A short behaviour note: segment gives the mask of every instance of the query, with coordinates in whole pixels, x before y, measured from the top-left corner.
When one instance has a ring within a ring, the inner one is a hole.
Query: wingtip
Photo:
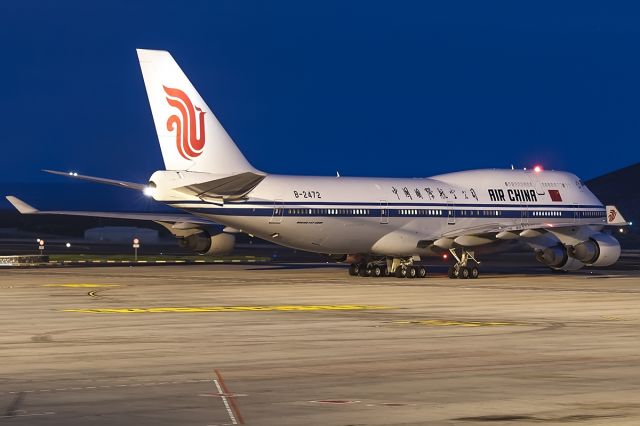
[[[14,196],[9,195],[5,197],[10,204],[15,208],[22,214],[33,214],[38,212],[38,210],[32,206]]]

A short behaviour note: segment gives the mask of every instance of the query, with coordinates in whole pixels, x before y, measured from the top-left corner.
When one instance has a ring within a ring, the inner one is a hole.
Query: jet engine
[[[569,249],[569,255],[574,258],[590,266],[608,266],[614,264],[620,256],[621,248],[618,240],[607,234],[599,233],[591,236],[589,239],[578,244]]]
[[[201,254],[208,255],[225,255],[230,253],[233,251],[235,244],[235,235],[228,233],[222,233],[211,236],[207,231],[202,231],[185,237],[179,238],[179,246]]]
[[[335,254],[330,256],[333,260],[339,263],[349,263],[347,264],[361,263],[366,261],[367,257],[361,254]]]
[[[584,263],[573,257],[570,257],[567,248],[561,244],[546,248],[537,252],[536,257],[538,261],[556,270],[570,271],[577,270],[583,267]]]

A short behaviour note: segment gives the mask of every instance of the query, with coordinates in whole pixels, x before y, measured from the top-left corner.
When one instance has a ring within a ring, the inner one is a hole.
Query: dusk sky
[[[60,182],[65,179],[40,173],[42,168],[78,171],[87,174],[143,182],[163,164],[134,48],[169,49],[253,166],[271,173],[359,176],[426,176],[463,169],[525,167],[541,162],[546,168],[569,170],[587,179],[640,161],[640,8],[637,3],[581,2],[275,1],[109,1],[4,1],[0,7],[0,41],[2,48],[0,113],[2,129],[0,183],[2,194],[12,193],[11,182]]]

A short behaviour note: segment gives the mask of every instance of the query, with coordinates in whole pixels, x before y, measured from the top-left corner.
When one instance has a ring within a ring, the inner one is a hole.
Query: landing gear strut
[[[426,268],[421,265],[413,265],[413,258],[387,258],[387,267],[390,273],[394,275],[398,278],[426,278],[427,272]]]
[[[455,248],[450,248],[450,252],[457,262],[448,269],[448,277],[452,279],[458,278],[461,279],[476,279],[479,275],[479,271],[477,266],[481,263],[474,257],[474,253],[463,249],[460,250],[460,256],[458,256]]]

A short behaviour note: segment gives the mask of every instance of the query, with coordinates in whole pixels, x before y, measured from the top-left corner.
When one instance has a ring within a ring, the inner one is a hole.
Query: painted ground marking
[[[140,307],[128,308],[92,308],[66,309],[62,311],[65,312],[107,314],[134,313],[185,313],[222,312],[298,312],[321,311],[343,311],[370,310],[393,309],[385,306],[367,305],[267,305],[265,306],[229,306],[175,307],[156,307],[144,308]]]
[[[394,321],[395,324],[413,325],[436,326],[450,326],[473,327],[481,327],[504,326],[510,326],[527,325],[522,323],[508,322],[497,322],[475,321],[442,320],[440,319],[430,319],[426,320],[408,320]]]

